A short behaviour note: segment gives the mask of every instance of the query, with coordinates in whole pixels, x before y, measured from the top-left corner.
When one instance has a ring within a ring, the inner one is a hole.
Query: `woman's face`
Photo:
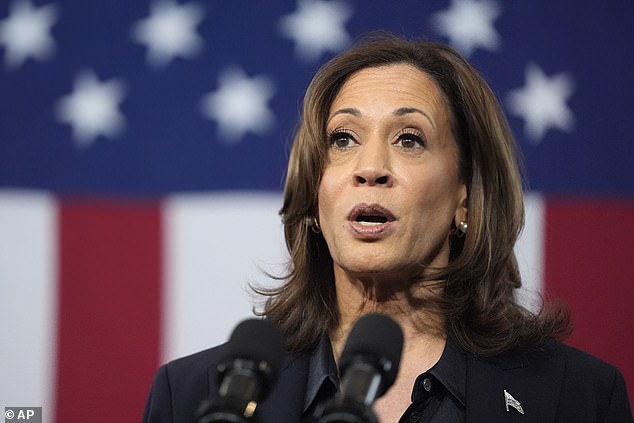
[[[319,223],[333,259],[336,275],[342,271],[357,277],[383,274],[392,277],[413,277],[422,275],[422,265],[442,267],[448,263],[450,223],[466,219],[466,187],[459,178],[457,146],[451,131],[448,108],[439,88],[428,75],[406,63],[362,69],[349,77],[332,103],[327,122],[329,148],[328,159],[319,188]]]

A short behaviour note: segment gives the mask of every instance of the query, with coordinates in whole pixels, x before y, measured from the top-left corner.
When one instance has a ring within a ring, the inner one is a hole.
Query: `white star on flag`
[[[73,92],[60,100],[56,107],[56,113],[60,121],[70,124],[73,130],[73,136],[78,145],[85,146],[94,141],[97,136],[113,137],[123,129],[125,120],[118,107],[124,96],[124,84],[116,79],[101,83],[92,72],[83,72],[76,78]]]
[[[510,112],[523,118],[525,122],[525,133],[532,140],[537,143],[542,139],[549,128],[556,128],[570,133],[574,125],[574,117],[566,102],[573,93],[573,78],[566,73],[560,73],[549,78],[544,73],[537,65],[529,64],[526,70],[526,82],[523,88],[511,91],[508,96],[508,104]]]
[[[244,71],[238,68],[229,68],[220,73],[219,80],[219,87],[217,91],[206,94],[201,101],[201,111],[207,118],[217,121],[220,135],[224,140],[235,143],[242,139],[247,131],[261,135],[265,133],[272,127],[274,120],[274,114],[268,109],[267,102],[273,97],[275,90],[273,82],[268,78],[263,76],[247,77]]]
[[[317,61],[323,53],[328,51],[336,53],[342,50],[349,44],[351,39],[344,27],[345,22],[352,16],[352,10],[348,4],[336,1],[308,0],[299,0],[297,10],[292,14],[284,16],[279,20],[279,28],[283,35],[293,40],[295,44],[296,54],[304,61]]]
[[[57,18],[57,10],[55,5],[50,4],[35,9],[29,0],[13,2],[8,17],[0,22],[0,45],[4,45],[6,51],[5,58],[5,64],[7,68],[14,69],[20,66],[27,58],[32,57],[41,60],[48,58],[53,52],[55,48],[55,43],[50,33],[51,29]]]
[[[134,40],[147,46],[147,59],[152,66],[159,67],[168,65],[171,60],[176,57],[191,58],[201,51],[203,47],[203,39],[196,33],[195,28],[203,18],[203,10],[199,5],[193,3],[180,5],[168,0],[160,0],[152,3],[150,15],[145,19],[139,21],[132,27],[132,36]]]
[[[499,6],[492,0],[452,0],[451,5],[447,10],[439,12],[433,15],[433,22],[438,32],[448,38],[451,45],[466,56],[470,56],[476,48],[482,48],[491,51],[497,50],[501,42],[500,37],[493,26],[493,22],[500,14]]]

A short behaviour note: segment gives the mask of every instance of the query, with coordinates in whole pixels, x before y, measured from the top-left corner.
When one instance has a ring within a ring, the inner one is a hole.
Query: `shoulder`
[[[605,361],[577,348],[558,342],[551,342],[545,346],[542,354],[534,354],[537,360],[542,359],[546,359],[559,361],[565,368],[567,377],[574,377],[575,375],[586,380],[591,379],[601,387],[605,387],[614,383],[615,379],[622,378],[620,371],[614,366]]]
[[[552,341],[541,347],[532,350],[512,353],[495,361],[505,370],[515,370],[522,374],[530,375],[542,380],[551,379],[559,379],[563,382],[563,390],[570,389],[579,395],[585,392],[594,395],[600,392],[610,392],[624,384],[624,379],[618,368],[597,357],[579,349],[560,342]]]
[[[543,350],[532,355],[533,364],[540,368],[540,363],[547,361],[554,364],[550,366],[554,371],[550,373],[554,378],[556,374],[561,374],[560,405],[560,411],[566,415],[579,413],[578,417],[570,415],[582,422],[584,415],[597,415],[597,421],[631,421],[632,417],[627,390],[624,378],[619,369],[607,362],[577,348],[558,342],[552,342],[545,346]]]
[[[162,366],[171,381],[176,381],[182,378],[190,381],[193,375],[201,375],[207,377],[211,371],[215,371],[215,368],[220,361],[226,357],[226,350],[227,344],[224,344],[211,348],[186,356],[173,360]]]
[[[619,369],[613,365],[588,353],[567,345],[559,343],[555,343],[553,347],[557,354],[562,355],[565,359],[567,373],[570,377],[577,375],[593,381],[598,388],[613,388],[617,385],[625,385],[624,379]]]
[[[620,371],[610,364],[592,355],[573,347],[557,342],[551,342],[543,346],[527,351],[518,351],[494,358],[476,358],[468,361],[467,394],[467,409],[471,411],[472,416],[487,416],[473,421],[500,421],[508,414],[507,405],[503,402],[497,407],[489,407],[492,403],[505,400],[507,392],[520,403],[527,415],[531,415],[534,421],[615,422],[632,423],[630,406],[624,379]]]
[[[146,406],[143,423],[172,423],[193,421],[197,410],[204,401],[209,399],[211,395],[217,392],[218,384],[216,367],[220,361],[226,359],[227,343],[170,362],[160,367],[155,377]],[[287,353],[284,357],[276,385],[258,409],[261,417],[261,421],[274,422],[300,422],[303,409],[308,370],[309,354],[302,352]]]
[[[524,369],[529,368],[532,372],[545,371],[578,371],[583,374],[601,379],[613,377],[620,372],[616,367],[582,350],[557,341],[551,341],[542,346],[526,350],[515,350],[496,357],[473,357],[474,360],[488,363],[505,369]]]
[[[208,398],[210,394],[216,367],[219,361],[225,357],[226,348],[225,344],[171,361],[159,368],[154,379],[146,406],[143,423],[164,423],[178,421],[193,421],[194,412],[204,400]]]

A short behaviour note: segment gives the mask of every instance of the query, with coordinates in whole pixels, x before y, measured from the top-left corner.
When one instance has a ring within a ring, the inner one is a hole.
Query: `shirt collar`
[[[306,394],[304,402],[304,412],[315,407],[315,403],[329,393],[333,395],[338,391],[339,381],[338,370],[335,361],[330,341],[327,336],[323,336],[317,346],[310,355]]]
[[[429,371],[464,407],[466,403],[466,354],[460,349],[451,335],[447,337],[446,344],[440,359]]]
[[[315,406],[315,402],[323,399],[324,395],[333,395],[338,391],[339,377],[329,337],[324,336],[310,355],[306,394],[304,402],[304,412]],[[448,336],[441,358],[429,371],[464,407],[466,403],[466,355],[458,346],[452,336]]]

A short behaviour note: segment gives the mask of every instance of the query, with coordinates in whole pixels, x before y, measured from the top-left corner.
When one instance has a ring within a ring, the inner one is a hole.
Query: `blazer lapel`
[[[266,400],[261,404],[259,412],[260,422],[267,423],[296,423],[301,421],[304,407],[309,362],[308,355],[301,353],[290,355],[286,360],[274,389]]]
[[[467,365],[466,422],[521,422],[525,423],[532,422],[547,423],[555,421],[561,386],[565,369],[565,365],[560,357],[553,355],[547,349],[527,356],[517,355],[495,360],[468,358]]]

